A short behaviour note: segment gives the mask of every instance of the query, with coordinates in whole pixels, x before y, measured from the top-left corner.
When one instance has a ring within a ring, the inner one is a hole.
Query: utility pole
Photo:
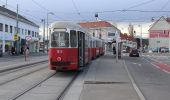
[[[43,22],[43,51],[45,54],[45,19],[40,20]]]
[[[48,12],[47,15],[47,53],[48,51],[49,40],[49,36],[48,27],[48,16],[49,14],[54,15],[54,13],[52,12]]]
[[[19,44],[20,44],[19,41],[20,43],[19,32],[18,28],[19,30],[18,23],[19,23],[18,20],[19,20],[18,17],[18,3],[17,6],[17,12],[16,25],[16,32],[18,39],[17,41],[16,39],[16,53],[18,56],[20,51],[20,47]]]
[[[141,28],[140,32],[141,31],[140,41],[141,51],[141,57],[142,55],[143,48],[142,41],[142,25],[140,25],[140,30]]]
[[[48,14],[50,13],[47,13],[47,53],[48,51],[48,43],[49,45],[48,39],[49,41],[48,36]]]
[[[6,1],[6,6],[5,4],[6,7],[4,8],[7,8],[7,0]]]
[[[159,32],[158,34],[157,44],[158,54],[159,52],[159,42],[160,44],[159,37]]]
[[[119,49],[119,36],[117,30],[116,32],[116,64],[118,61],[119,51],[118,47]]]

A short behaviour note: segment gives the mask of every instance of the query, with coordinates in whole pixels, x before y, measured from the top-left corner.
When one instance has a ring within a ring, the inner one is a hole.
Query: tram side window
[[[76,31],[72,30],[70,32],[70,41],[71,47],[77,47],[77,36]]]

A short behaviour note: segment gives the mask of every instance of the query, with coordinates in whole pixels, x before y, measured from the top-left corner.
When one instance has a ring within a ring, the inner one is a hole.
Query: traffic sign
[[[18,40],[18,34],[14,34],[13,38],[15,41]]]
[[[32,40],[32,37],[31,36],[27,36],[24,38],[28,41]]]

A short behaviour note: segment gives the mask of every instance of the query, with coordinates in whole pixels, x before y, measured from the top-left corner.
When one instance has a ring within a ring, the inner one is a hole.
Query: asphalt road
[[[137,57],[133,57],[123,56],[122,59],[124,59],[127,66],[130,72],[130,73],[135,81],[135,82],[139,88],[146,99],[147,100],[170,100],[170,73],[167,72],[161,69],[161,67],[164,64],[169,64],[168,61],[170,62],[170,59],[167,57],[155,57],[151,56]],[[154,65],[153,63],[157,61],[161,61],[159,62],[163,63],[162,65],[160,64],[159,63],[160,67]],[[169,67],[168,65],[167,67]]]

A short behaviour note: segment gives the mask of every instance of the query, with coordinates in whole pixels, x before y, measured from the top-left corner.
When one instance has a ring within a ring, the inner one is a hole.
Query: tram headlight
[[[57,57],[57,61],[61,61],[61,57]]]

